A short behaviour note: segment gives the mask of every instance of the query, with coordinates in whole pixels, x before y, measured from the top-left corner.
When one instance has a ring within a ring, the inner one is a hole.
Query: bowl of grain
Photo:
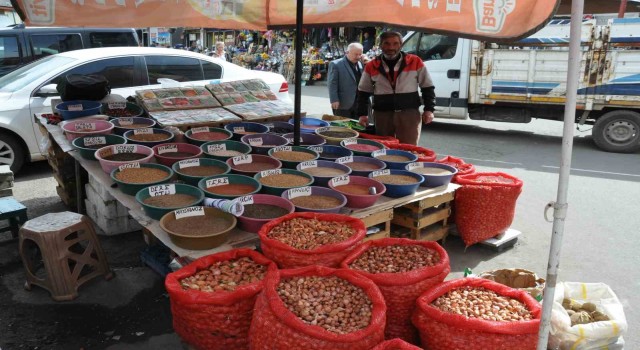
[[[425,179],[421,186],[433,188],[434,187],[445,186],[449,184],[451,180],[458,172],[456,168],[450,165],[432,162],[417,162],[408,164],[404,167],[408,171],[422,175]]]
[[[121,192],[130,195],[136,195],[137,192],[146,187],[170,182],[175,174],[172,169],[161,164],[149,163],[142,163],[133,162],[113,169],[110,175],[111,179],[116,183]]]
[[[358,132],[348,128],[335,126],[325,127],[316,129],[315,133],[325,139],[327,144],[332,145],[340,145],[340,141],[351,138],[356,138],[360,135]]]
[[[110,119],[114,126],[114,133],[122,136],[125,132],[136,129],[151,128],[157,125],[154,119],[142,117],[122,117],[118,118]]]
[[[200,180],[206,177],[225,174],[229,173],[231,169],[226,163],[218,160],[207,158],[193,158],[176,162],[172,165],[172,169],[177,175],[179,179],[192,186],[197,186]]]
[[[414,194],[424,179],[422,175],[404,170],[390,169],[384,169],[386,170],[374,171],[368,177],[384,184],[386,188],[385,196],[393,198],[398,198]]]
[[[295,169],[297,165],[303,162],[308,161],[317,160],[319,156],[316,152],[307,148],[300,146],[282,146],[273,148],[268,151],[268,155],[281,161],[284,167],[292,169]]]
[[[152,147],[154,151],[156,159],[159,163],[167,166],[171,166],[176,162],[187,159],[198,158],[202,156],[203,152],[199,146],[186,143],[162,143],[164,144],[159,144]]]
[[[271,170],[267,170],[257,173],[253,178],[262,184],[262,192],[266,194],[277,195],[281,195],[286,190],[292,188],[308,186],[314,183],[314,179],[312,176],[300,171],[288,169],[275,169]]]
[[[237,198],[243,204],[244,208],[243,214],[237,218],[239,228],[248,232],[257,233],[263,225],[272,220],[282,216],[286,215],[295,211],[294,205],[288,200],[279,196],[264,194],[255,194]]]
[[[62,124],[62,129],[68,141],[73,141],[75,138],[83,136],[91,136],[101,134],[111,134],[113,131],[114,125],[108,121],[100,120],[75,120],[73,121],[69,121]]]
[[[159,144],[171,142],[174,139],[175,135],[171,132],[167,130],[156,128],[139,128],[124,132],[123,135],[129,144],[138,144],[143,145],[148,147],[152,147]]]
[[[262,187],[261,183],[253,178],[244,175],[230,174],[226,174],[222,175],[219,175],[207,177],[199,181],[198,188],[204,191],[206,197],[210,198],[227,199],[234,199],[240,196],[244,196],[258,193]]]
[[[326,140],[320,136],[315,134],[300,132],[299,145],[302,146],[318,146],[326,144]],[[287,140],[289,145],[294,145],[294,133],[293,132],[282,135]]]
[[[183,249],[198,250],[212,249],[221,245],[227,241],[229,232],[235,228],[237,221],[233,215],[222,211],[216,208],[196,206],[181,209],[167,213],[160,220],[160,225],[162,229],[168,233],[172,242]]]
[[[347,198],[347,202],[346,206],[350,208],[366,208],[372,206],[386,191],[385,185],[376,180],[360,176],[341,176],[331,179],[329,182],[329,188],[334,190],[342,194]]]
[[[413,162],[417,162],[418,156],[408,151],[388,149],[383,149],[376,151],[372,152],[372,157],[376,159],[380,160],[386,163],[388,169],[395,169],[404,170],[406,165]]]
[[[128,163],[148,163],[154,161],[154,153],[152,149],[148,147],[140,145],[118,144],[120,145],[111,145],[103,147],[95,151],[94,156],[99,162],[104,172],[110,174],[112,170]]]
[[[188,143],[200,146],[201,145],[211,141],[222,141],[231,139],[233,133],[221,128],[207,127],[196,127],[190,129],[186,131],[184,135]]]
[[[252,153],[257,154],[266,155],[271,148],[288,145],[288,141],[282,136],[274,134],[262,133],[257,133],[259,134],[254,134],[242,136],[240,142],[250,145],[252,149]]]
[[[277,159],[264,155],[247,154],[249,155],[238,156],[227,159],[226,163],[231,167],[233,173],[244,175],[252,177],[259,172],[262,171],[282,168],[282,163]]]
[[[263,124],[252,122],[237,122],[233,123],[225,124],[224,129],[232,133],[233,133],[233,140],[238,141],[245,135],[249,135],[261,133],[265,133],[269,132],[269,128]]]
[[[346,197],[342,194],[334,190],[328,188],[315,186],[306,186],[308,187],[295,188],[287,190],[282,193],[281,197],[286,199],[292,202],[296,208],[296,211],[301,212],[337,213],[346,205],[347,201]]]
[[[378,142],[371,140],[359,138],[351,138],[340,141],[340,146],[341,146],[352,151],[354,155],[359,156],[366,156],[370,157],[372,152],[386,148],[384,145]]]
[[[79,154],[84,158],[90,160],[96,160],[95,155],[95,151],[100,148],[110,145],[121,144],[125,144],[126,140],[121,136],[113,134],[109,134],[105,135],[100,134],[100,135],[83,136],[76,138],[72,141],[72,146],[79,151]]]
[[[245,144],[237,141],[226,140],[224,141],[215,141],[204,143],[200,147],[203,151],[203,155],[208,158],[210,158],[226,162],[230,158],[247,154],[251,153],[251,146]]]
[[[312,146],[308,146],[308,149],[315,151],[319,154],[319,159],[324,160],[334,161],[339,158],[350,156],[353,156],[353,152],[345,148],[340,146],[330,145],[324,145]]]
[[[166,213],[182,208],[201,205],[205,197],[203,191],[196,187],[189,185],[175,183],[177,184],[163,184],[150,186],[140,189],[136,194],[136,200],[142,207],[146,215],[155,220],[160,220]]]
[[[387,165],[386,163],[380,160],[374,158],[362,156],[354,156],[350,157],[346,157],[335,160],[348,167],[352,170],[351,175],[367,177],[370,173],[374,171],[386,169]]]
[[[319,186],[327,186],[330,179],[337,176],[348,175],[351,173],[351,169],[345,165],[330,161],[319,160],[317,161],[311,161],[300,163],[295,169],[310,175],[314,177],[314,185]]]

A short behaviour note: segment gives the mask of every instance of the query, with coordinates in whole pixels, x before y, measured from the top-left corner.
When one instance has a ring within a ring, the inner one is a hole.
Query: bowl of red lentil
[[[122,165],[130,163],[140,163],[140,164],[152,162],[154,159],[154,153],[152,149],[148,147],[140,145],[135,145],[123,144],[121,145],[111,145],[100,148],[94,154],[95,157],[99,162],[104,172],[110,174],[112,170],[121,166]]]
[[[328,184],[329,188],[342,194],[347,198],[347,202],[346,206],[350,208],[365,208],[374,205],[377,200],[386,192],[386,188],[384,184],[376,180],[360,176],[340,176],[330,180]],[[375,188],[375,193],[372,194],[371,188]]]
[[[88,160],[96,160],[95,155],[96,150],[105,146],[119,144],[125,144],[126,140],[121,136],[113,134],[108,134],[106,135],[100,135],[82,136],[77,138],[72,141],[72,146],[79,151],[79,154],[84,158]]]
[[[374,171],[386,169],[387,165],[386,163],[380,160],[374,158],[362,156],[354,156],[350,157],[346,157],[335,160],[338,162],[348,167],[352,170],[351,175],[367,177],[370,173]]]
[[[312,133],[308,133],[300,132],[300,139],[299,146],[320,146],[326,144],[326,140],[320,136]],[[289,145],[294,145],[294,133],[292,132],[287,134],[281,135],[287,139]]]
[[[160,220],[166,214],[175,210],[188,207],[201,205],[205,197],[202,190],[191,185],[175,183],[176,184],[163,184],[144,187],[135,194],[136,200],[142,207],[146,215],[155,220]]]
[[[170,182],[174,176],[174,173],[172,169],[163,165],[154,163],[138,163],[136,162],[123,165],[112,170],[110,174],[111,179],[118,185],[118,189],[122,192],[129,195],[135,195],[140,190],[149,186],[161,184]]]
[[[152,147],[157,161],[161,164],[168,166],[172,166],[174,163],[182,160],[201,157],[203,152],[199,146],[193,145],[186,143],[162,143],[164,144],[159,144]]]
[[[314,178],[306,173],[300,171],[288,169],[273,169],[259,172],[253,178],[262,184],[262,192],[266,194],[276,195],[280,195],[286,190],[292,188],[308,186],[314,183]]]
[[[237,218],[238,222],[238,227],[243,230],[248,232],[257,233],[263,225],[272,220],[291,213],[295,212],[295,206],[288,200],[279,196],[264,194],[254,194],[237,198],[244,206],[244,211],[242,215]]]
[[[247,154],[247,155],[238,156],[227,159],[226,163],[230,166],[233,173],[244,175],[252,177],[260,171],[282,168],[282,163],[277,159],[264,155]]]
[[[207,127],[196,127],[190,129],[186,131],[184,135],[188,143],[200,146],[205,143],[212,141],[221,141],[228,140],[232,138],[233,134],[227,130],[221,128]]]
[[[218,175],[228,174],[231,170],[229,166],[224,162],[208,158],[194,158],[190,159],[182,160],[173,164],[171,168],[177,175],[179,180],[183,181],[187,184],[194,186],[198,185],[199,181],[206,177]]]
[[[241,138],[246,135],[259,134],[265,133],[269,132],[269,128],[263,124],[252,122],[237,122],[233,123],[225,124],[224,129],[234,134],[233,135],[232,139],[239,142]]]
[[[141,117],[144,112],[143,108],[134,103],[126,102],[123,108],[118,108],[119,106],[114,106],[114,103],[104,103],[102,106],[102,114],[106,115],[112,118],[123,118]]]
[[[226,140],[224,141],[213,141],[205,143],[199,147],[203,150],[203,155],[208,158],[210,158],[226,162],[229,159],[236,156],[239,156],[251,153],[252,147],[238,141]]]
[[[327,186],[330,179],[337,176],[349,175],[351,173],[351,169],[345,165],[330,161],[320,160],[316,161],[312,161],[300,163],[296,168],[296,169],[314,177],[314,185],[319,186]]]
[[[126,131],[137,129],[152,128],[156,125],[156,121],[150,118],[140,117],[123,117],[119,118],[115,118],[110,120],[114,125],[114,133],[119,135],[123,135]]]
[[[386,188],[385,196],[393,198],[398,198],[414,194],[418,188],[424,181],[424,179],[422,175],[403,170],[391,169],[384,169],[386,170],[374,171],[368,177],[384,184]]]
[[[356,131],[348,128],[335,126],[326,127],[315,129],[315,134],[319,135],[325,139],[327,144],[332,145],[339,145],[342,140],[353,138],[357,138],[360,134]]]
[[[160,144],[172,142],[176,136],[170,131],[158,128],[140,128],[126,131],[123,135],[129,144],[138,144],[150,147]]]
[[[342,194],[334,190],[328,188],[315,186],[308,186],[305,187],[289,189],[283,192],[281,197],[286,199],[292,202],[296,208],[296,211],[301,212],[337,213],[346,205],[347,201],[346,197]]]
[[[108,121],[100,120],[74,120],[66,122],[62,125],[62,129],[64,132],[68,141],[72,141],[76,138],[83,136],[86,136],[102,134],[111,134],[113,131],[114,125]]]
[[[408,151],[389,149],[383,149],[376,151],[372,152],[372,158],[374,158],[382,161],[386,164],[388,169],[394,169],[405,170],[405,166],[410,163],[417,162],[418,156]]]
[[[218,175],[205,178],[199,181],[198,186],[204,193],[207,198],[229,199],[234,199],[241,196],[256,194],[261,190],[262,186],[260,182],[251,177],[235,174],[225,174],[223,175]]]
[[[216,208],[196,206],[185,208],[167,213],[160,220],[160,227],[167,232],[173,243],[182,248],[193,250],[202,250],[215,248],[223,244],[227,241],[229,233],[235,228],[237,221],[233,215],[222,211]]]
[[[281,162],[285,168],[295,169],[297,165],[302,162],[316,160],[320,157],[317,152],[301,146],[281,146],[273,148],[268,151],[268,155],[281,161]]]
[[[271,148],[283,146],[288,145],[288,141],[282,136],[274,134],[261,133],[257,134],[246,135],[241,137],[241,142],[250,145],[252,148],[252,153],[257,154],[266,155]]]
[[[359,156],[364,156],[371,157],[371,153],[378,150],[387,148],[382,144],[378,142],[371,140],[359,138],[353,138],[340,141],[340,146],[341,146],[352,151],[354,155]]]

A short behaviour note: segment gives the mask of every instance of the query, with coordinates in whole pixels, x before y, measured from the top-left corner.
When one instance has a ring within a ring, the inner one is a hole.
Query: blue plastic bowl
[[[312,133],[300,132],[300,146],[317,146],[324,145],[327,141],[322,137]],[[290,146],[294,144],[294,133],[288,133],[281,136],[286,138]]]
[[[422,184],[423,187],[428,187],[430,188],[448,185],[453,177],[457,174],[458,170],[454,167],[446,164],[437,163],[433,162],[418,162],[407,164],[405,167],[406,170],[419,174],[423,176],[425,180]],[[446,170],[450,172],[449,174],[432,174],[424,173],[426,168],[431,168],[442,169]]]
[[[101,114],[102,103],[96,101],[80,100],[75,100],[73,101],[69,101],[63,102],[55,106],[56,109],[61,116],[63,120],[69,120],[86,116]],[[69,108],[70,105],[79,105],[82,104],[82,110],[76,111],[70,111]]]
[[[371,173],[368,177],[376,180],[381,182],[385,185],[386,189],[386,193],[384,195],[388,197],[394,198],[405,197],[403,196],[413,195],[424,181],[424,179],[421,175],[404,170],[390,169],[381,171],[385,173],[389,172],[390,175],[405,175],[410,176],[416,179],[418,181],[416,183],[408,184],[389,184],[391,183],[380,181],[379,176],[375,176],[376,172]],[[381,176],[382,174],[378,174]]]
[[[387,164],[387,169],[394,169],[405,170],[406,165],[417,161],[418,157],[414,154],[410,152],[401,150],[386,149],[385,151],[386,155],[391,156],[400,156],[405,157],[409,160],[405,161],[398,161],[400,162],[393,161],[389,161],[378,158],[384,156],[379,156],[372,152],[372,157],[376,159],[381,160]]]
[[[233,133],[232,139],[236,141],[240,141],[243,136],[258,133],[266,133],[270,130],[268,127],[262,124],[251,122],[237,122],[235,123],[226,124],[224,127],[226,130]],[[240,131],[236,128],[243,128],[244,131]]]
[[[316,118],[308,118],[304,117],[306,118],[300,118],[301,124],[300,128],[301,132],[308,133],[314,133],[316,128],[330,126],[330,123]],[[294,125],[294,118],[291,118],[288,122],[293,125]]]
[[[321,145],[317,146],[308,146],[308,148],[318,153],[321,160],[325,160],[334,161],[338,158],[349,156],[353,156],[353,152],[347,149],[340,146],[330,145]]]

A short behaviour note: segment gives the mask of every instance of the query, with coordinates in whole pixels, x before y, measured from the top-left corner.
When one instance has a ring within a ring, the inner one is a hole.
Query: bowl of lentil
[[[160,220],[166,213],[182,208],[201,205],[205,197],[203,191],[196,187],[190,185],[177,183],[175,184],[168,184],[149,186],[142,188],[135,194],[136,200],[142,207],[146,215],[155,220]]]
[[[252,177],[260,171],[282,168],[282,163],[277,159],[264,155],[256,155],[248,154],[246,155],[238,156],[227,159],[226,163],[229,165],[233,173],[244,175]]]
[[[82,100],[71,100],[73,101],[68,101],[57,104],[55,108],[61,116],[63,120],[68,120],[92,115],[96,115],[100,113],[101,108],[102,104],[96,101]],[[69,106],[76,106],[78,105],[82,105],[82,108],[79,110],[70,110]]]
[[[378,150],[387,148],[382,144],[378,142],[371,140],[358,138],[356,139],[352,139],[348,139],[340,141],[340,146],[341,146],[352,151],[354,155],[359,156],[364,156],[371,157],[371,153]]]
[[[370,173],[374,171],[386,169],[387,165],[386,163],[380,160],[374,158],[362,156],[354,156],[350,157],[346,157],[335,160],[338,162],[348,167],[352,170],[351,175],[367,177]]]
[[[114,125],[108,121],[100,120],[76,120],[72,121],[66,122],[62,125],[62,129],[64,132],[68,141],[72,141],[76,138],[83,136],[86,136],[102,134],[111,134],[113,131]]]
[[[194,158],[190,159],[182,160],[172,164],[172,169],[177,175],[179,179],[192,186],[197,186],[200,180],[206,177],[217,175],[228,174],[231,169],[226,163],[218,160],[207,158]]]
[[[258,193],[262,187],[261,183],[253,178],[244,175],[230,174],[225,174],[223,175],[219,175],[207,177],[199,181],[198,186],[204,193],[207,198],[229,199],[234,199],[240,196],[252,195]]]
[[[264,224],[274,219],[295,212],[295,206],[288,200],[279,196],[264,194],[255,194],[241,197],[237,199],[244,205],[244,211],[242,215],[237,218],[238,222],[238,227],[243,230],[248,232],[257,233]]]
[[[239,156],[251,153],[252,147],[238,141],[226,140],[224,141],[214,141],[205,143],[199,147],[203,150],[203,155],[208,158],[210,158],[226,162],[229,159],[236,156]]]
[[[394,169],[405,170],[405,166],[410,163],[416,162],[418,158],[415,154],[407,151],[390,149],[385,149],[372,152],[372,158],[380,160],[386,163],[388,169]]]
[[[357,138],[360,134],[356,131],[348,128],[335,126],[326,127],[315,129],[315,134],[319,135],[325,139],[327,144],[332,145],[340,145],[340,141],[351,138]]]
[[[314,133],[315,129],[322,127],[330,126],[330,123],[320,119],[308,117],[303,117],[305,118],[300,118],[300,131],[304,133]],[[294,125],[296,119],[292,118],[287,122]]]
[[[348,175],[351,173],[351,169],[344,165],[330,161],[320,160],[316,161],[312,161],[300,163],[295,169],[310,175],[314,177],[314,184],[317,186],[327,186],[330,179],[337,176]]]
[[[273,148],[268,151],[268,155],[281,161],[284,167],[293,169],[297,168],[295,167],[302,162],[308,161],[317,160],[319,156],[316,152],[307,148],[300,146],[283,146],[279,147]]]
[[[269,133],[277,134],[282,135],[286,134],[291,133],[295,130],[293,125],[283,121],[276,121],[263,124],[269,128]]]
[[[304,133],[300,132],[300,139],[299,146],[318,146],[326,144],[326,140],[320,136],[312,133]],[[281,135],[287,139],[289,145],[294,145],[294,133],[292,132],[287,134]]]
[[[422,175],[424,179],[422,186],[431,188],[448,185],[453,177],[459,172],[455,167],[445,164],[430,162],[417,162],[408,164],[404,167],[408,171]]]
[[[386,188],[384,184],[376,180],[360,176],[340,176],[330,180],[328,184],[329,188],[343,194],[347,200],[346,206],[350,208],[365,208],[374,205],[377,200],[386,192]],[[375,194],[372,195],[371,188],[375,188]]]
[[[259,172],[253,178],[262,184],[262,192],[266,194],[277,195],[281,195],[283,191],[293,188],[308,186],[314,183],[314,178],[306,173],[300,171],[288,169],[273,169]]]
[[[211,207],[190,207],[170,212],[164,215],[159,222],[162,229],[168,233],[173,243],[182,248],[193,250],[202,250],[215,248],[223,244],[227,241],[229,232],[235,228],[237,221],[233,215]],[[192,214],[192,216],[182,216],[186,213]]]
[[[237,122],[233,123],[225,124],[224,129],[232,133],[233,135],[232,139],[236,141],[240,141],[243,136],[261,133],[266,133],[270,130],[268,127],[262,124],[253,122]]]
[[[111,179],[118,185],[118,189],[122,192],[129,195],[136,195],[137,192],[146,187],[170,182],[175,174],[172,169],[163,165],[154,163],[140,163],[134,162],[117,167],[112,170],[110,174]]]
[[[138,117],[123,117],[111,119],[111,121],[114,125],[114,133],[120,135],[124,135],[124,133],[130,130],[139,129],[152,128],[156,125],[156,121],[150,118]]]
[[[102,105],[102,114],[106,115],[113,118],[130,117],[139,117],[143,115],[144,111],[141,107],[134,103],[126,102],[125,107],[123,108],[117,108],[111,103],[106,103]]]
[[[202,149],[198,146],[185,143],[163,143],[152,147],[153,150],[158,163],[168,166],[172,166],[176,162],[187,159],[197,158],[201,157],[203,153]]]
[[[345,148],[340,146],[330,145],[326,145],[312,146],[308,146],[309,149],[314,151],[319,154],[319,159],[324,160],[334,161],[339,158],[350,156],[353,156],[353,152]]]
[[[197,128],[192,128],[186,131],[184,135],[188,143],[200,146],[201,145],[210,141],[221,141],[228,140],[232,138],[233,134],[227,130],[221,128],[207,127],[195,127]]]
[[[129,144],[138,144],[150,147],[160,144],[172,142],[176,136],[170,131],[158,128],[140,128],[126,131],[123,135]]]
[[[334,190],[328,188],[315,186],[307,186],[305,187],[289,189],[283,192],[281,197],[292,202],[296,208],[296,211],[301,212],[335,213],[338,213],[342,207],[346,205],[347,201],[346,197],[342,194]]]
[[[108,145],[125,144],[126,140],[121,136],[116,135],[112,134],[108,134],[104,135],[100,135],[82,136],[77,138],[72,141],[72,146],[79,151],[79,154],[84,158],[88,160],[96,160],[95,155],[95,151],[98,149]]]
[[[422,175],[404,170],[390,169],[384,169],[386,170],[374,171],[368,177],[384,184],[387,190],[385,196],[393,198],[398,198],[414,194],[424,179]]]
[[[250,145],[252,148],[252,153],[266,155],[271,148],[288,145],[288,141],[282,136],[274,134],[263,133],[259,134],[246,135],[241,137],[241,142]]]
[[[154,159],[154,153],[152,149],[148,147],[140,145],[135,145],[123,144],[121,145],[111,145],[100,148],[94,154],[95,158],[98,160],[104,172],[110,174],[112,170],[124,164],[137,162],[142,164],[152,162]]]

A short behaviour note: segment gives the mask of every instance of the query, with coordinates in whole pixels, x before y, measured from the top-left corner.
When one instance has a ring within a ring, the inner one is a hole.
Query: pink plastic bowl
[[[65,133],[67,140],[72,141],[78,137],[85,136],[89,136],[93,134],[111,134],[113,131],[114,125],[108,121],[98,120],[77,120],[73,121],[67,122],[61,127]],[[90,128],[93,130],[86,130]]]
[[[111,145],[98,149],[95,153],[95,157],[99,162],[102,168],[105,173],[110,174],[112,170],[120,166],[125,164],[138,162],[139,163],[146,163],[153,162],[154,158],[154,154],[152,149],[148,147],[140,145],[129,145],[124,144],[120,145]],[[116,153],[117,150],[121,149],[121,147],[125,147],[129,149],[133,147],[133,153],[137,153],[146,155],[144,158],[136,160],[128,161],[112,161],[104,159],[103,156],[107,154],[111,154]]]
[[[203,150],[198,146],[186,143],[163,143],[152,147],[154,153],[158,163],[170,167],[176,162],[187,159],[198,158],[203,154]],[[187,153],[190,155],[176,155],[176,153]]]
[[[375,187],[377,193],[374,195],[360,195],[342,191],[335,188],[334,183],[335,178],[329,181],[328,187],[342,194],[347,198],[347,202],[346,206],[350,208],[365,208],[371,206],[386,192],[386,188],[384,184],[378,181],[366,177],[356,176],[349,176],[349,184],[358,185],[363,185],[369,187]]]
[[[292,202],[279,196],[262,194],[254,194],[253,197],[254,204],[268,204],[277,206],[288,210],[287,214],[295,212],[295,207]],[[238,223],[238,227],[243,230],[248,232],[257,233],[263,225],[276,218],[268,219],[259,219],[249,218],[244,216],[237,217]]]

